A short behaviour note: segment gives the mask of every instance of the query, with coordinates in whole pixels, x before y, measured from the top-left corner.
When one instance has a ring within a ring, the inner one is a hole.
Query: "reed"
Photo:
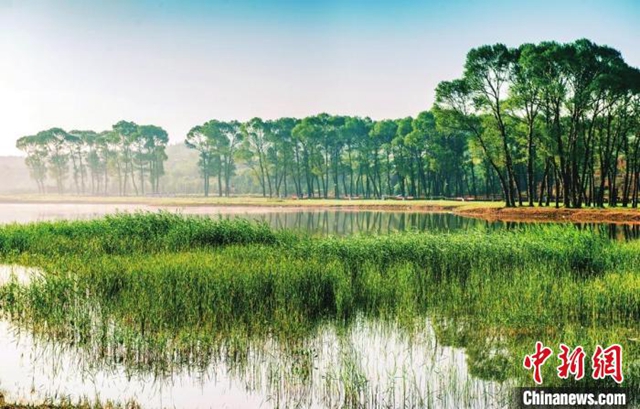
[[[292,346],[329,321],[338,328],[347,328],[359,317],[399,321],[410,332],[421,319],[428,316],[441,343],[466,348],[471,373],[479,378],[502,382],[515,379],[517,384],[531,384],[520,363],[538,339],[557,347],[560,342],[584,345],[590,351],[596,343],[621,343],[625,349],[625,370],[628,385],[639,388],[640,349],[638,345],[640,313],[640,242],[613,242],[595,233],[567,227],[532,227],[509,231],[368,236],[344,238],[318,238],[271,230],[264,225],[238,220],[213,220],[203,217],[140,213],[122,214],[91,221],[11,225],[0,228],[0,258],[4,261],[39,266],[46,271],[44,278],[26,286],[13,283],[0,288],[0,310],[16,322],[52,338],[90,347],[107,358],[124,353],[124,361],[143,370],[165,371],[182,364],[205,366],[222,353],[233,362],[244,362],[249,345],[271,337]],[[369,397],[354,357],[348,357],[337,376],[343,380],[344,401],[353,406]],[[298,359],[296,373],[309,378],[310,364]],[[558,382],[552,372],[547,373],[548,380]]]

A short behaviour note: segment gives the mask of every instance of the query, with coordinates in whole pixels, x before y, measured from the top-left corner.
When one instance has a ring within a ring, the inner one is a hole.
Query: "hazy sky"
[[[19,153],[14,147],[16,138],[49,128],[105,130],[121,119],[164,126],[174,142],[181,140],[192,126],[213,118],[246,120],[252,117],[302,116],[324,112],[387,118],[413,115],[432,106],[435,84],[461,75],[466,51],[478,45],[501,42],[511,46],[544,40],[570,41],[583,37],[618,48],[630,65],[640,66],[640,0],[572,0],[504,1],[454,0],[447,1],[409,0],[261,0],[162,1],[86,0],[0,0],[0,155]]]

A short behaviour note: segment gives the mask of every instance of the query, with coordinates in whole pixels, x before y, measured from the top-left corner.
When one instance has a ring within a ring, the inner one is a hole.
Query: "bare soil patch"
[[[484,219],[490,221],[540,222],[563,222],[586,223],[611,223],[640,224],[640,210],[634,209],[576,209],[536,207],[499,208],[495,208],[477,207],[479,208],[465,208],[457,209],[454,213],[464,216]]]

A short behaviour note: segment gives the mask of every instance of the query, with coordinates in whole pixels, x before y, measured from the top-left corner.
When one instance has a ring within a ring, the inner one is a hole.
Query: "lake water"
[[[8,402],[29,404],[51,399],[67,398],[74,402],[84,399],[125,403],[133,400],[144,407],[217,408],[265,408],[284,407],[335,408],[367,399],[367,407],[432,407],[455,408],[463,401],[467,407],[480,408],[499,406],[499,392],[506,390],[507,385],[470,376],[464,349],[439,344],[429,321],[425,321],[419,330],[408,332],[397,328],[397,324],[362,318],[342,331],[330,323],[323,325],[291,347],[269,338],[247,343],[243,361],[229,358],[224,345],[219,347],[218,354],[204,365],[192,365],[174,362],[169,349],[163,371],[133,362],[126,362],[115,355],[104,357],[97,345],[77,347],[67,340],[63,341],[16,326],[8,318],[0,321],[0,391]],[[476,228],[492,228],[492,224],[447,213],[427,213],[326,210],[306,210],[291,208],[278,208],[200,206],[161,208],[167,211],[229,218],[242,217],[266,222],[275,228],[291,228],[322,235],[345,235],[359,233],[383,234],[403,230],[446,231]],[[0,223],[87,219],[118,212],[159,211],[157,207],[141,205],[59,204],[0,204]],[[17,285],[26,285],[42,276],[38,270],[14,266],[0,266],[0,286],[13,282]],[[117,344],[106,348],[117,350]]]
[[[127,358],[123,348],[136,348],[131,345],[123,346],[117,338],[94,337],[88,344],[69,338],[53,338],[45,332],[34,332],[14,324],[6,317],[0,320],[0,392],[6,401],[25,405],[65,399],[69,402],[135,403],[146,408],[275,408],[279,407],[336,408],[351,404],[365,405],[370,408],[401,407],[458,408],[463,401],[465,407],[476,408],[501,407],[511,390],[508,383],[481,379],[471,375],[464,349],[440,344],[430,321],[426,318],[414,331],[387,321],[361,318],[343,329],[327,322],[291,345],[267,336],[243,340],[240,350],[231,343],[212,344],[185,356],[168,345],[153,351],[155,358],[150,362],[143,349],[134,359]],[[39,270],[12,265],[0,266],[0,285],[27,285],[44,277]],[[97,321],[95,333],[101,332]]]
[[[301,230],[312,234],[341,236],[360,233],[373,234],[385,234],[401,231],[451,231],[477,229],[511,229],[528,223],[504,222],[490,222],[443,212],[382,211],[331,209],[309,209],[289,207],[231,206],[211,206],[161,207],[136,204],[59,204],[37,203],[0,203],[0,224],[14,222],[23,223],[48,220],[68,220],[89,219],[119,212],[152,211],[162,210],[187,214],[206,215],[211,217],[230,218],[239,217],[263,221],[277,229],[290,229]],[[631,240],[640,238],[640,224],[575,224],[577,228],[594,229],[609,237],[621,240]]]
[[[509,381],[480,376],[485,365],[494,372],[486,357],[494,357],[501,350],[489,347],[479,358],[477,352],[468,356],[460,342],[445,341],[428,317],[412,330],[393,322],[360,318],[345,328],[329,323],[323,324],[291,345],[266,336],[255,340],[243,340],[238,350],[224,342],[203,353],[196,351],[185,356],[168,345],[159,351],[160,357],[156,363],[149,363],[143,351],[138,359],[123,358],[122,345],[118,340],[97,337],[92,343],[79,346],[73,338],[50,338],[45,331],[35,332],[6,318],[0,320],[0,392],[8,402],[28,404],[61,399],[124,403],[135,402],[146,408],[274,408],[278,407],[331,408],[362,405],[373,408],[395,407],[476,408],[504,407],[512,388]],[[447,213],[434,213],[243,207],[164,207],[167,211],[223,217],[241,217],[264,221],[276,228],[292,228],[320,235],[381,234],[407,230],[438,231],[516,228],[516,223],[491,223]],[[0,223],[69,219],[88,219],[124,211],[159,211],[157,207],[137,205],[60,204],[0,204]],[[0,266],[0,285],[27,285],[42,278],[41,271],[17,266]],[[621,225],[578,225],[577,228],[593,228],[612,237],[629,240],[639,236],[638,227]]]
[[[463,349],[439,345],[428,320],[421,330],[413,334],[407,334],[392,324],[360,319],[344,333],[328,323],[292,348],[272,339],[248,344],[238,360],[223,347],[205,365],[180,363],[171,360],[172,350],[168,348],[162,371],[117,359],[117,355],[102,357],[95,345],[79,348],[33,335],[5,321],[0,321],[0,389],[7,401],[26,404],[66,398],[70,401],[134,402],[145,408],[274,408],[278,407],[331,408],[360,405],[370,408],[407,407],[468,408],[486,408],[501,407],[510,390],[509,384],[483,380],[469,374],[466,356]]]

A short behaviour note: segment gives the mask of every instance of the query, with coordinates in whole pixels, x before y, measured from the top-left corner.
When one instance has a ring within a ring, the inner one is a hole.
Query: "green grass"
[[[141,370],[156,370],[196,359],[204,367],[223,344],[225,356],[242,357],[249,343],[271,337],[295,344],[326,322],[347,329],[359,316],[398,322],[411,333],[425,316],[432,322],[440,343],[465,348],[471,373],[480,378],[531,385],[530,374],[521,368],[522,359],[538,339],[557,349],[560,342],[575,346],[581,343],[590,355],[596,344],[622,343],[625,353],[625,378],[630,386],[640,388],[640,275],[640,242],[621,243],[569,226],[533,226],[512,231],[404,234],[342,238],[316,238],[273,230],[262,224],[173,215],[174,214],[121,214],[91,221],[39,223],[0,227],[0,262],[39,266],[47,272],[44,278],[25,287],[14,283],[0,288],[0,309],[15,322],[39,334],[109,355],[113,345],[128,345],[126,362]],[[550,384],[564,384],[554,375],[555,364],[545,367],[545,376]],[[363,393],[352,381],[353,394]],[[168,363],[167,347],[174,351]]]

